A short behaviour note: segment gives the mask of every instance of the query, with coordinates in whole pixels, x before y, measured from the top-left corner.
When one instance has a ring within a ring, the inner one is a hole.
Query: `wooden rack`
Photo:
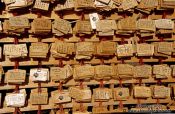
[[[103,102],[103,105],[111,106],[110,107],[108,112],[101,112],[104,113],[112,113],[121,112],[112,106],[119,105],[119,101],[110,100],[109,102]],[[39,62],[31,58],[28,59],[19,61],[19,66],[37,66]],[[25,38],[19,39],[19,43],[28,43],[39,42],[39,39],[29,34],[29,38]],[[60,61],[50,57],[48,60],[42,61],[42,65],[46,65],[48,67],[56,65],[60,62]],[[78,15],[70,12],[70,14],[66,14],[64,15],[64,19],[72,21],[76,21],[81,17]],[[20,89],[33,88],[38,88],[38,83],[29,82],[19,86]],[[14,42],[14,38],[7,36],[2,36],[2,38],[0,38],[0,44],[12,43]],[[108,60],[104,60],[104,64],[115,64],[122,63],[120,62],[122,61],[115,56],[114,57]],[[56,88],[58,87],[58,83],[54,82],[50,82],[46,83],[42,83],[41,86],[43,88]],[[143,62],[147,64],[157,63],[159,62],[159,58],[155,58],[152,57],[148,58],[143,58]],[[48,37],[41,39],[41,42],[52,43],[60,40],[54,36],[51,37]],[[5,83],[0,85],[0,91],[12,90],[16,87]],[[58,108],[51,101],[50,100],[48,105],[42,105],[42,110],[50,110]],[[2,60],[0,63],[3,67],[11,67],[15,65],[16,64],[12,61],[8,60]],[[138,103],[136,98],[135,100],[132,95],[127,101],[123,101],[124,106],[125,105],[135,105]],[[111,89],[115,87],[113,86],[119,84],[118,80],[111,79],[110,81],[104,81],[104,85],[109,85]],[[21,111],[36,111],[38,110],[38,106],[30,105],[26,107],[20,108]],[[96,59],[95,56],[92,60],[88,61],[84,61],[85,64],[99,65],[101,63],[100,59]],[[149,84],[153,84],[157,83],[157,79],[156,81],[151,75],[149,79],[144,79],[143,78],[142,83]],[[79,85],[79,82],[77,82],[73,79],[71,79],[65,84],[62,85],[65,87]],[[4,107],[0,109],[0,113],[10,113],[14,112],[15,108]],[[51,19],[52,20],[60,18],[59,14],[58,16],[54,11],[52,11],[50,16],[43,16],[43,18]],[[140,59],[137,57],[132,57],[126,60],[125,59],[125,63],[139,63]],[[141,100],[142,105],[143,104],[156,104],[156,99],[150,98],[145,100]],[[76,43],[80,41],[80,38],[74,35],[69,38],[70,39],[65,39],[66,42],[72,42]],[[124,84],[137,84],[140,82],[139,81],[135,79],[131,79],[129,80],[122,80],[123,85]],[[7,19],[12,16],[13,16],[13,14],[8,12],[3,12],[3,13],[0,17],[1,20]],[[171,83],[175,83],[175,78],[173,77],[169,77],[168,79],[164,79],[163,78],[162,83],[170,84]],[[92,80],[88,82],[84,82],[82,83],[88,86],[95,85],[99,85],[100,81]],[[175,63],[175,58],[169,56],[169,57],[162,60],[163,63]],[[86,41],[95,42],[99,42],[99,38],[95,35],[91,37],[84,40]],[[20,15],[26,17],[32,20],[33,19],[38,18],[36,14],[29,13],[29,14]],[[70,60],[66,61],[63,61],[63,64],[77,65],[79,62],[75,60]],[[153,36],[153,38],[151,39],[146,39],[145,41],[150,43],[160,41],[157,36]],[[116,20],[122,17],[116,13],[115,13],[108,17],[106,18],[109,19],[114,19]],[[167,104],[172,101],[170,98],[168,99],[161,99],[159,100],[160,104]],[[162,18],[162,15],[158,15],[154,14],[153,15],[149,15],[148,18],[153,19],[158,19]],[[117,42],[121,42],[121,38],[114,35],[111,41]],[[169,41],[174,42],[175,40],[175,36],[174,34],[169,38],[165,38],[164,41]],[[86,106],[93,106],[98,104],[92,100],[92,102],[88,103],[82,103]],[[68,109],[72,108],[73,104],[72,103],[68,103],[63,105],[64,108]],[[167,15],[166,19],[175,19],[175,11],[172,15]],[[88,14],[85,14],[85,19],[89,19]],[[174,110],[175,109],[172,105],[169,109]],[[175,29],[173,32],[175,33]],[[102,18],[102,16],[99,17]]]

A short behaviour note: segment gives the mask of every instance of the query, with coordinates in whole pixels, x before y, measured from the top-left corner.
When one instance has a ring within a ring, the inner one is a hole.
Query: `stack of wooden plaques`
[[[175,99],[174,101],[175,92],[175,26],[174,22],[175,16],[175,0],[62,0],[1,0],[0,5],[0,84],[0,113],[12,113],[16,114],[20,112],[58,114],[66,114],[70,113],[77,114],[106,113],[105,114],[125,112],[170,112],[175,110]]]

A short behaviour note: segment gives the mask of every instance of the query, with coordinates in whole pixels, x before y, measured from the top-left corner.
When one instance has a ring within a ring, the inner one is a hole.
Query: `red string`
[[[58,66],[60,67],[63,67],[63,61],[60,57],[59,62]]]
[[[157,82],[158,85],[161,85],[162,81],[161,83],[161,79],[158,79]]]
[[[164,11],[162,17],[162,19],[165,19],[167,15],[166,12],[167,11]]]
[[[146,14],[145,15],[144,14],[142,18],[144,19],[147,19],[148,17],[148,15]]]
[[[59,104],[60,114],[64,114],[64,112],[63,105],[61,104]]]
[[[15,88],[15,93],[19,93],[19,85],[16,85]]]
[[[80,102],[80,111],[83,112],[84,112],[84,109],[83,104],[84,103]]]
[[[126,13],[123,13],[122,17],[123,16],[125,19],[127,17]]]
[[[18,38],[16,36],[14,39],[14,44],[18,44]]]
[[[84,103],[80,102],[80,111],[83,112],[84,111],[83,104]],[[80,80],[80,89],[83,89],[83,80]]]
[[[17,12],[13,12],[12,14],[13,16],[17,16],[19,14]]]
[[[119,108],[122,109],[123,107],[123,101],[121,99],[119,102]],[[122,79],[120,77],[119,82],[120,87],[124,87],[122,85]]]
[[[62,92],[62,82],[60,82],[58,88],[59,92]]]
[[[140,65],[143,65],[143,59],[142,56],[139,60]]]
[[[140,87],[142,83],[142,79],[140,77],[139,81],[139,85]]]
[[[18,114],[16,113],[22,114],[22,113],[19,108],[20,107],[16,107],[14,113],[12,114]]]
[[[60,19],[63,19],[64,15],[64,13],[62,12],[60,12]]]
[[[84,20],[85,18],[84,12],[82,12],[81,15],[81,20]]]
[[[104,83],[102,78],[100,81],[100,88],[103,88],[104,87]]]
[[[123,36],[121,39],[121,44],[124,44],[125,42],[125,38]]]
[[[141,103],[140,99],[137,99],[137,107],[140,108]]]
[[[160,101],[157,97],[156,103],[159,104],[160,102]]]
[[[122,85],[122,79],[120,77],[119,82],[120,87],[124,87]]]
[[[104,59],[102,57],[100,60],[101,65],[104,65]]]
[[[107,38],[105,37],[101,37],[100,41],[107,41]]]
[[[81,43],[82,42],[86,41],[85,40],[85,39],[82,35],[80,38]]]
[[[100,88],[104,88],[104,83],[102,78],[100,81]],[[102,107],[102,102],[99,102],[99,106]]]
[[[99,107],[102,107],[102,103],[104,102],[99,102]]]
[[[64,41],[64,38],[62,37],[59,39],[62,41]]]
[[[119,102],[119,108],[122,109],[123,109],[123,101],[121,99]]]
[[[41,82],[38,82],[38,93],[41,93],[42,92],[41,87]]]
[[[38,105],[38,110],[37,114],[41,114],[41,105]]]
[[[61,80],[58,86],[59,93],[60,92],[62,92],[62,86],[63,82]],[[59,67],[63,67],[63,62],[61,58],[59,61]]]
[[[83,89],[83,80],[80,80],[80,89]]]
[[[41,87],[41,82],[38,82],[38,93],[41,93],[42,92]],[[38,105],[38,110],[37,114],[41,114],[41,105]]]
[[[37,18],[41,18],[42,16],[40,12],[37,12]]]

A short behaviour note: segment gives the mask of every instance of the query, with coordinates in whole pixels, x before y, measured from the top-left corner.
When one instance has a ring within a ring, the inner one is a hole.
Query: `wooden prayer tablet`
[[[159,20],[155,20],[155,22],[156,28],[161,29],[174,29],[174,22],[170,19],[157,19]]]
[[[118,29],[121,30],[126,30],[135,31],[137,29],[136,24],[137,20],[136,22],[136,18],[137,17],[134,16],[130,17],[124,18],[118,21]],[[134,1],[136,0],[132,0]]]
[[[117,49],[116,48],[116,43],[114,42],[107,41],[103,41],[97,44],[97,54],[96,52],[97,56],[99,55],[100,56],[110,56],[115,54]]]
[[[63,67],[50,67],[50,74],[51,80],[57,82],[58,81],[62,82],[66,82],[73,74],[73,69],[70,65],[66,65]]]
[[[8,70],[5,75],[5,76],[7,83],[12,84],[21,84],[25,82],[26,78],[26,70],[18,69],[11,69],[13,70]]]
[[[39,42],[40,43],[32,43],[30,47],[29,56],[35,58],[46,58],[49,51],[49,45],[47,43],[43,43]]]
[[[62,19],[58,19],[54,21],[52,25],[52,33],[53,33],[57,36],[61,36],[65,35],[72,34],[73,31],[72,30],[71,23],[69,21]]]
[[[94,1],[92,0],[76,0],[74,1],[75,7],[76,12],[77,11],[81,11],[83,9],[94,9]]]
[[[51,31],[51,24],[52,26],[51,20],[42,18],[37,18],[35,19],[34,19],[31,26],[31,30],[33,34],[40,35],[46,35],[50,33]]]
[[[20,34],[25,32],[25,27],[15,26],[14,27],[10,25],[10,24],[9,20],[5,20],[3,24],[3,31],[8,34],[20,35]]]
[[[155,21],[150,19],[139,19],[137,22],[137,28],[140,30],[155,31],[156,31]]]
[[[16,10],[21,8],[25,8],[32,5],[34,1],[35,0],[3,0],[5,3],[7,7],[7,10],[11,10],[9,11]]]
[[[7,6],[7,10],[11,10],[9,11],[14,10],[27,7],[33,4],[34,0],[27,0],[29,1],[25,0],[3,0]]]
[[[138,6],[136,7],[143,9],[152,9],[157,7],[158,6],[158,2],[160,1],[156,0],[141,0]]]
[[[153,56],[154,52],[154,45],[150,44],[143,43],[135,45],[137,46],[137,56]]]
[[[107,79],[107,80],[111,78],[112,76],[116,75],[113,67],[108,65],[97,65],[96,67],[95,65],[95,70],[96,76],[94,78],[98,80],[103,79]]]
[[[100,19],[98,13],[90,13],[89,15],[91,26],[92,29],[96,29],[97,27],[97,23]]]
[[[134,74],[134,67],[132,65],[128,64],[117,64],[115,68],[116,68],[117,76],[117,78],[125,79],[126,78],[132,78]],[[116,78],[116,77],[115,76],[115,78]]]
[[[45,82],[49,81],[49,69],[45,68],[34,68],[30,69],[30,78],[28,78],[34,82]]]
[[[92,94],[90,89],[86,87],[87,88],[80,89],[80,87],[70,87],[69,90],[69,96],[76,100],[76,101],[80,101],[85,102],[91,101],[92,95]]]
[[[136,7],[138,4],[136,0],[123,0],[121,4],[122,9],[124,10],[128,10],[128,9]]]
[[[95,44],[91,42],[78,42],[80,43],[76,43],[76,54],[75,58],[78,59],[91,59],[93,54],[95,54]]]
[[[33,89],[31,90],[30,99],[30,103],[33,105],[44,105],[48,104],[48,93],[47,88],[42,88],[40,93],[39,91],[38,93],[38,89]]]
[[[114,100],[127,100],[130,96],[129,92],[129,88],[123,88],[117,87],[119,88],[114,88],[113,90]]]
[[[159,57],[167,57],[171,55],[172,55],[173,50],[174,52],[173,43],[169,42],[154,42],[153,44],[155,48],[154,51],[154,56]],[[166,47],[167,46],[169,47]]]
[[[151,89],[149,87],[141,86],[135,86],[134,89],[134,97],[137,98],[147,98],[151,97]]]
[[[69,96],[69,92],[68,91],[64,91],[64,90],[60,92],[58,90],[51,92],[51,95],[52,99],[51,97],[53,103],[54,102],[56,104],[64,103],[68,103],[72,101],[71,97]]]
[[[171,72],[172,70],[168,65],[164,64],[160,65],[154,65],[153,68],[153,73],[155,78],[158,79],[165,79],[171,76]]]
[[[55,42],[54,44],[53,42],[50,50],[51,54],[54,58],[69,58],[74,52],[75,54],[75,44],[74,43],[60,42]]]
[[[124,57],[133,56],[134,50],[134,48],[132,44],[124,44],[122,45],[117,45],[117,56],[120,57]]]
[[[24,17],[16,16],[14,17],[10,17],[9,19],[9,23],[10,27],[15,27],[13,28],[17,27],[24,28],[29,28],[30,26],[28,18]]]
[[[57,5],[54,10],[55,11],[62,11],[69,10],[73,10],[75,6],[75,2],[72,0],[67,0],[62,4],[57,4]]]
[[[160,86],[154,86],[153,89],[153,97],[156,98],[170,98],[170,87]]]
[[[93,90],[94,100],[97,101],[110,101],[108,100],[112,99],[112,89],[106,88],[97,88]]]
[[[76,22],[75,29],[76,34],[82,34],[80,35],[85,34],[89,35],[92,34],[92,30],[91,26],[90,21],[86,20],[80,21],[82,20],[79,20]]]
[[[163,8],[174,8],[175,4],[175,1],[173,0],[160,0],[160,7]]]
[[[86,79],[84,80],[89,79],[90,79],[94,78],[95,74],[95,67],[90,65],[84,65],[82,66],[75,66],[74,71],[74,75],[73,76],[75,80],[81,80]]]
[[[138,65],[140,66],[135,66],[134,69],[134,78],[148,78],[152,76],[152,66],[148,65]]]
[[[114,31],[117,29],[117,25],[115,20],[99,20],[96,24],[96,28],[97,26],[96,30],[100,33],[97,34],[100,36],[110,36],[114,35]]]
[[[19,35],[25,33],[27,29],[28,30],[30,28],[30,24],[28,18],[20,16],[16,16],[14,17],[10,17],[9,20],[5,20],[3,24],[4,33],[5,32],[9,34],[14,34]]]
[[[157,51],[158,53],[167,55],[171,55],[174,49],[173,48],[173,43],[171,42],[159,42],[158,44]]]
[[[3,53],[4,55],[10,58],[15,58],[26,57],[28,52],[27,47],[27,45],[25,44],[5,44],[4,46]]]
[[[11,93],[13,94],[6,95],[5,99],[6,103],[7,106],[10,107],[20,107],[24,106],[25,102],[25,99],[26,95],[21,93]]]
[[[42,0],[36,0],[34,5],[33,8],[47,11],[49,8],[49,6],[50,4],[46,2],[42,2]]]
[[[26,98],[26,91],[24,90],[19,90],[19,93],[7,93],[5,97],[5,105],[8,107],[23,107],[25,105],[26,101],[25,102]]]

